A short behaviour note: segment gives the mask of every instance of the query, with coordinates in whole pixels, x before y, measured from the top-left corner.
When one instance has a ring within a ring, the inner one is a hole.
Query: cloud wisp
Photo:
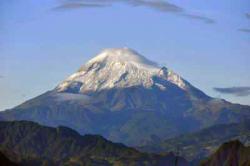
[[[250,19],[250,13],[246,13],[245,15],[247,19]]]
[[[250,85],[249,87],[245,86],[247,87],[233,87],[223,88],[219,88],[215,87],[214,90],[222,94],[228,94],[241,97],[249,96],[250,94]]]
[[[65,1],[60,1],[60,4],[56,7],[52,9],[55,10],[66,10],[84,8],[99,8],[112,6],[112,4],[117,3],[122,3],[128,5],[132,7],[146,7],[159,12],[172,13],[186,18],[189,19],[201,21],[208,24],[212,24],[216,21],[212,19],[201,15],[196,14],[192,14],[187,11],[183,8],[169,2],[165,0],[63,0]]]
[[[238,31],[245,33],[250,33],[250,28],[239,28]],[[250,13],[245,13],[245,17],[248,19],[250,19]]]
[[[108,5],[100,4],[93,4],[95,3],[88,4],[76,2],[74,3],[65,3],[58,6],[52,9],[55,10],[67,10],[74,9],[89,8],[96,8],[105,7]]]
[[[188,14],[183,14],[183,16],[184,16],[191,19],[200,20],[204,21],[206,23],[211,24],[215,23],[215,20],[214,20],[210,18],[198,15]]]
[[[176,5],[170,3],[166,1],[158,0],[153,1],[143,0],[120,0],[120,1],[128,4],[135,7],[147,7],[153,9],[157,11],[166,12],[171,12],[176,13],[183,12],[183,9],[180,7]]]
[[[250,29],[246,28],[241,28],[239,29],[238,30],[238,31],[246,33],[250,33]]]
[[[159,0],[154,1],[142,0],[66,0],[62,2],[61,3],[58,7],[54,8],[55,9],[73,9],[73,8],[77,9],[83,7],[81,8],[92,7],[106,7],[110,6],[115,3],[123,3],[129,5],[133,7],[147,7],[158,11],[167,12],[175,12],[173,13],[181,12],[183,9],[173,4],[169,3],[165,1]]]

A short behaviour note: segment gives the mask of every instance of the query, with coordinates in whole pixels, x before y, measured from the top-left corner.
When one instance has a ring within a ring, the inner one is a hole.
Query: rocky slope
[[[233,141],[225,143],[217,150],[215,154],[211,155],[207,160],[204,161],[199,165],[204,166],[249,166],[250,164],[250,147],[245,147],[242,143],[237,140]]]

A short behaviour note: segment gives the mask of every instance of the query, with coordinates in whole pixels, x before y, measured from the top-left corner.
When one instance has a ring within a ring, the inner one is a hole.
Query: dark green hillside
[[[13,162],[8,158],[5,156],[7,155],[2,152],[0,152],[0,164],[6,166],[18,166],[18,164]]]
[[[158,155],[142,153],[132,148],[127,147],[122,144],[117,143],[113,143],[100,136],[94,135],[88,135],[82,136],[73,130],[65,127],[51,128],[53,127],[45,127],[33,122],[23,121],[15,121],[11,122],[0,122],[0,149],[2,153],[8,157],[10,161],[18,163],[22,165],[42,165],[46,164],[55,165],[99,165],[103,166],[108,165],[153,165],[158,166],[173,165],[177,157],[172,154],[162,155]],[[188,165],[184,158],[178,157],[180,165]]]

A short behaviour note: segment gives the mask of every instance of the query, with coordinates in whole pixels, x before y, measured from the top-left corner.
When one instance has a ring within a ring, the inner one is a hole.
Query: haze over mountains
[[[118,49],[107,49],[102,52],[83,66],[75,73],[61,83],[54,89],[24,103],[12,109],[0,113],[0,120],[28,120],[38,122],[45,125],[52,126],[56,126],[60,125],[67,126],[76,130],[82,134],[99,134],[112,141],[117,142],[125,143],[126,145],[137,146],[147,145],[179,135],[195,131],[218,124],[238,123],[243,120],[250,118],[250,107],[236,104],[232,104],[224,100],[212,98],[208,96],[176,73],[166,67],[162,67],[144,57],[135,51],[127,48],[120,48]]]
[[[250,121],[245,121],[238,123],[224,124],[220,124],[212,126],[208,128],[203,129],[196,132],[180,135],[176,137],[168,139],[143,147],[138,147],[141,151],[145,151],[150,152],[159,153],[178,150],[179,154],[186,159],[190,161],[199,161],[207,157],[211,154],[216,152],[217,148],[224,143],[232,140],[236,140],[240,141],[243,145],[250,146]]]

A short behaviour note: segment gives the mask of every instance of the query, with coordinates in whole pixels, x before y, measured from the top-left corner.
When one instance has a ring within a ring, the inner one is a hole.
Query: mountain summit
[[[133,63],[139,65],[137,66],[152,67],[156,67],[158,66],[156,63],[149,60],[144,57],[134,50],[129,48],[125,48],[127,47],[123,48],[116,48],[106,49],[104,50],[99,54],[88,62],[88,64],[92,64],[98,62],[108,62],[123,63],[127,64],[129,63]]]
[[[99,134],[113,141],[137,146],[155,142],[185,133],[201,129],[215,124],[237,122],[250,117],[250,107],[234,104],[221,100],[210,97],[195,87],[171,70],[165,67],[161,67],[155,63],[147,59],[135,51],[127,48],[106,49],[85,64],[75,73],[61,83],[54,89],[24,103],[12,109],[0,113],[0,119],[5,120],[29,120],[38,122],[45,125],[54,126],[62,125],[70,127],[76,130],[82,134]]]
[[[106,49],[92,59],[85,65],[80,68],[80,70],[72,75],[58,86],[57,89],[58,92],[63,92],[84,93],[93,92],[115,88],[126,88],[136,86],[142,86],[146,88],[152,88],[154,85],[164,89],[167,87],[161,82],[168,81],[174,84],[183,89],[185,89],[185,81],[178,75],[164,67],[162,68],[156,63],[149,60],[144,57],[132,49],[124,48],[115,49]],[[160,80],[155,79],[159,78]]]

